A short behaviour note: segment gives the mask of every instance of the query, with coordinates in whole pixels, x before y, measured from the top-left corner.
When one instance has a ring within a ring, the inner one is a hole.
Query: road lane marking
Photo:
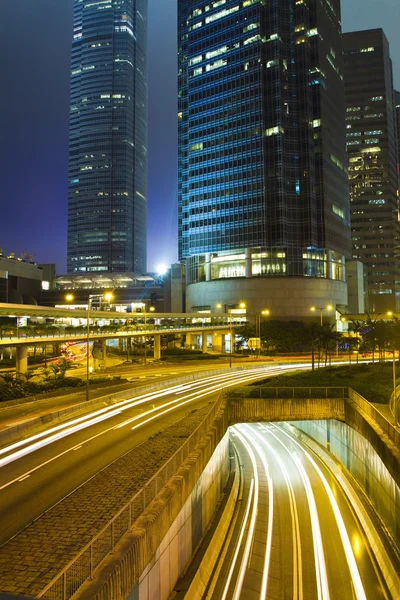
[[[26,475],[23,477],[17,480],[20,482],[24,481],[25,480],[30,477],[29,473],[28,475]]]
[[[339,507],[327,480],[320,468],[309,452],[302,446],[289,434],[281,428],[276,427],[280,432],[284,434],[296,444],[302,451],[314,467],[321,480],[326,491],[336,520],[348,564],[357,600],[367,600],[366,594],[364,589],[351,544]]]
[[[252,430],[264,445],[268,448],[275,458],[281,469],[284,476],[288,492],[292,522],[293,564],[293,596],[294,600],[303,600],[303,588],[302,565],[301,543],[300,530],[296,498],[290,476],[280,455],[269,443],[266,438],[265,434],[269,432],[268,427],[260,426],[265,435],[261,435],[256,431]]]
[[[248,430],[252,432],[252,428],[245,425],[243,426],[240,425],[236,428],[242,430],[249,443],[256,449],[264,468],[268,486],[268,523],[266,545],[262,581],[260,595],[260,599],[263,600],[267,597],[267,590],[272,544],[273,514],[273,504],[274,500],[273,487],[273,483],[270,474],[266,455],[262,450],[259,445],[255,443],[254,439],[249,435]]]
[[[51,458],[33,468],[24,475],[29,475],[39,469],[70,452],[74,450],[77,446],[81,446],[83,442],[81,442]],[[235,380],[232,383],[232,376],[229,374],[231,380],[229,385],[235,385],[236,381],[239,380],[245,379],[249,381],[259,377],[259,373],[255,375],[247,373],[240,372]],[[76,431],[62,432],[58,433],[59,440],[74,432],[79,431],[95,423],[93,421],[88,423],[83,423],[81,428],[72,428]],[[115,429],[115,425],[98,433],[86,439],[83,443],[88,443],[101,436]],[[226,379],[226,375],[224,373],[223,376],[215,376],[203,382],[204,385],[210,384],[210,380],[214,380],[219,378],[221,383]],[[22,477],[20,476],[0,486],[0,491],[8,487],[19,480]],[[164,390],[160,393],[156,394],[153,393],[153,398],[173,393],[174,387],[168,390]],[[124,407],[124,410],[133,406],[149,401],[151,395],[149,393],[145,398],[127,407]],[[96,423],[105,420],[111,416],[107,414],[98,416],[100,417],[95,420]],[[33,452],[36,448],[29,447],[24,449],[25,455]],[[118,403],[118,409],[115,414],[113,412],[112,417],[122,412],[120,407],[122,403]],[[56,439],[44,440],[42,446],[46,446]],[[19,459],[22,451],[18,451],[18,457]],[[102,413],[106,409],[102,409],[97,413]],[[10,456],[8,456],[1,460],[10,459]],[[32,436],[35,438],[44,434],[37,434],[37,436]],[[210,394],[209,387],[207,393],[202,395]],[[137,424],[134,428],[141,426],[141,424]],[[193,394],[197,399],[199,395]],[[132,400],[122,401],[126,403]],[[61,427],[59,426],[53,429],[58,429]],[[152,420],[156,417],[153,417],[148,420]],[[83,418],[75,420],[79,421]],[[219,389],[222,387],[220,384]],[[162,415],[156,415],[157,417]],[[133,420],[129,420],[130,423]],[[147,421],[142,424],[146,424]],[[20,446],[20,443],[16,444]],[[36,444],[32,445],[36,447]],[[7,461],[11,463],[11,460]],[[146,414],[140,416],[145,416]]]

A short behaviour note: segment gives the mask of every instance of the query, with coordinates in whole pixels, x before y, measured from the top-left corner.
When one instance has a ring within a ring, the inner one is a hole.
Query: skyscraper
[[[186,260],[188,277],[187,307],[213,308],[217,302],[231,305],[240,300],[247,301],[250,310],[258,311],[266,304],[281,316],[310,315],[310,304],[346,304],[345,258],[350,255],[350,240],[343,74],[339,0],[321,3],[286,0],[271,2],[256,0],[178,0],[179,22],[179,255]]]
[[[68,273],[97,272],[142,272],[146,270],[146,188],[147,166],[147,84],[146,61],[147,27],[147,0],[74,0],[74,28],[72,50],[69,150],[68,254]]]
[[[344,35],[344,48],[347,136],[349,167],[353,256],[367,266],[369,310],[378,313],[400,309],[400,269],[399,254],[400,232],[398,207],[397,140],[392,70],[388,41],[381,29],[348,33]]]

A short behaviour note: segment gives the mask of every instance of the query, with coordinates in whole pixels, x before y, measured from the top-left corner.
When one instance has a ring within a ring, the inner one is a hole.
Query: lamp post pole
[[[396,389],[396,375],[395,354],[395,350],[393,350],[393,364],[392,362],[393,370],[393,389],[394,407],[393,411],[394,413],[394,417],[395,427],[397,427],[398,417],[397,419],[398,407]]]
[[[146,339],[147,341],[146,332],[146,326],[147,328],[146,321],[146,308],[145,306],[144,317],[145,332],[144,341],[144,366],[147,366],[147,354]]]
[[[229,306],[228,308],[230,321],[230,369],[232,366],[232,362],[233,344],[233,338],[232,319],[232,310]]]
[[[86,369],[86,401],[90,400],[89,399],[89,375],[90,371],[89,364],[89,352],[90,330],[90,306],[92,297],[90,294],[88,297],[87,320],[87,346]]]

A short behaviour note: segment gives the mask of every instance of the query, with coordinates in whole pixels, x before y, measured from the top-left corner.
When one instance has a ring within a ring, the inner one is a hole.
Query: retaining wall
[[[167,598],[178,578],[184,571],[214,512],[229,475],[229,459],[227,430],[228,426],[226,409],[223,405],[208,435],[202,438],[197,450],[193,452],[159,495],[136,522],[130,533],[125,535],[115,552],[107,557],[94,575],[93,581],[87,582],[73,598],[88,600],[115,600],[156,598],[161,599]],[[218,447],[216,459],[212,456]]]

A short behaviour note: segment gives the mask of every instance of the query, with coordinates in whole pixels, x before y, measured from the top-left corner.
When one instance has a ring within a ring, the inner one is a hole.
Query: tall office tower
[[[68,273],[97,272],[142,272],[146,270],[146,189],[147,167],[147,80],[146,65],[147,23],[147,0],[74,0],[74,29],[72,51],[69,151],[68,255]]]
[[[349,158],[349,167],[353,256],[367,266],[368,280],[368,302],[370,311],[380,313],[390,310],[399,310],[400,276],[399,250],[400,234],[397,192],[398,188],[396,130],[392,70],[388,42],[382,30],[378,29],[348,33],[344,35],[344,51],[347,131],[347,143]]]
[[[249,314],[267,306],[278,316],[310,316],[310,305],[346,304],[345,257],[350,256],[350,240],[342,50],[339,0],[324,2],[244,0],[178,0],[179,22],[179,255],[187,264],[187,306],[213,310],[217,304],[231,307],[240,301],[246,301]]]

